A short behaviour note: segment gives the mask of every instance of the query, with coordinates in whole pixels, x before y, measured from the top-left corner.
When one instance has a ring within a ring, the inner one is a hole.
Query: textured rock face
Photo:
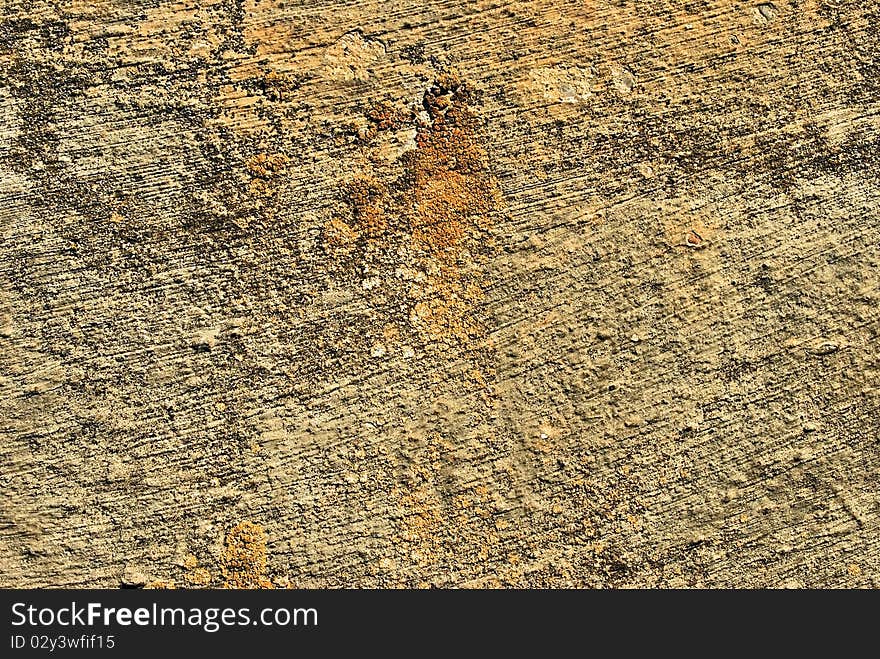
[[[880,273],[878,5],[874,0],[529,1],[304,3],[270,0],[0,2],[0,586],[654,586],[880,586],[880,432]]]

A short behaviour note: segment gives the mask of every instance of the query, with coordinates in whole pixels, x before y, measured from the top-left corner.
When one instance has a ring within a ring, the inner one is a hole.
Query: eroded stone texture
[[[879,244],[877,2],[579,1],[289,3],[276,0],[122,1],[3,0],[0,13],[0,433],[0,586],[336,587],[341,586],[878,586],[880,446],[878,435]]]

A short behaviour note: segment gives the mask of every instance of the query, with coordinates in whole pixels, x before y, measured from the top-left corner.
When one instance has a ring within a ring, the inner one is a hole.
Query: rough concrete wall
[[[76,586],[161,584],[183,586],[880,586],[878,387],[880,184],[878,179],[880,10],[875,0],[578,0],[287,2],[276,0],[1,0],[0,13],[0,586]]]

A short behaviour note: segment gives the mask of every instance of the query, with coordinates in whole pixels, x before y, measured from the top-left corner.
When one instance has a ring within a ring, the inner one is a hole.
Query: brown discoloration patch
[[[469,241],[479,240],[492,224],[492,216],[501,206],[500,192],[488,168],[487,155],[476,140],[476,119],[467,107],[467,92],[458,80],[446,78],[426,93],[425,102],[434,120],[430,127],[418,132],[417,149],[404,155],[404,161],[413,179],[411,194],[413,239],[417,247],[444,261],[454,258]]]
[[[355,241],[359,238],[359,233],[347,223],[341,219],[334,216],[325,224],[323,232],[323,238],[324,244],[333,250],[342,250],[347,253],[353,248]]]
[[[187,555],[184,560],[184,566],[186,570],[184,577],[187,587],[197,588],[202,587],[209,587],[214,580],[214,577],[208,569],[199,565],[198,559],[193,555]]]
[[[368,141],[381,132],[391,130],[397,130],[407,125],[413,118],[410,114],[386,101],[380,101],[373,104],[365,114],[368,125],[362,136],[363,140]]]
[[[259,196],[275,196],[279,191],[282,176],[286,169],[289,159],[282,153],[260,153],[248,159],[245,164],[250,176],[249,190],[252,195]]]
[[[223,551],[219,563],[219,569],[212,570],[202,565],[194,554],[188,554],[182,559],[183,574],[182,579],[184,588],[270,589],[287,586],[288,580],[282,577],[277,583],[267,576],[267,534],[261,525],[246,521],[238,524],[229,530],[225,537]],[[157,581],[149,584],[147,588],[178,588],[177,582],[172,581]]]
[[[251,589],[262,588],[271,589],[276,587],[266,575],[267,557],[266,541],[267,537],[265,531],[259,524],[248,522],[242,522],[228,532],[225,541],[225,552],[222,559],[221,572],[224,582],[223,587],[235,589]]]
[[[349,203],[354,216],[355,224],[360,232],[371,238],[377,238],[388,229],[388,219],[386,211],[391,202],[389,192],[386,186],[374,178],[361,177],[354,180],[347,185],[345,190],[346,198]]]
[[[269,154],[261,153],[250,158],[246,161],[246,165],[251,174],[262,179],[270,179],[280,174],[285,168],[288,162],[288,158],[284,154],[278,153]]]
[[[686,236],[685,241],[688,246],[696,248],[701,246],[704,241],[703,237],[695,230],[691,230]]]
[[[447,338],[462,342],[476,335],[478,328],[468,312],[482,294],[479,281],[465,271],[473,262],[474,254],[488,243],[494,214],[498,212],[502,203],[499,189],[488,168],[487,155],[476,140],[476,119],[468,108],[466,88],[454,77],[444,77],[425,94],[425,105],[433,119],[432,125],[419,131],[415,150],[404,155],[404,163],[413,183],[407,195],[410,216],[412,248],[436,266],[425,284],[416,294],[419,300],[414,306],[411,321],[422,334],[433,338]]]
[[[493,218],[503,206],[500,190],[488,167],[488,158],[477,137],[476,118],[468,106],[468,90],[455,76],[444,75],[424,93],[423,105],[431,121],[417,127],[416,148],[403,154],[399,160],[404,172],[386,186],[373,175],[357,177],[345,186],[344,194],[352,213],[351,226],[336,217],[325,226],[324,242],[331,248],[352,244],[359,234],[367,238],[365,261],[369,253],[394,254],[399,266],[422,273],[393,294],[410,307],[409,320],[411,327],[425,342],[440,340],[461,344],[476,338],[480,330],[471,316],[473,305],[482,295],[477,261],[480,252],[490,246]],[[386,104],[378,106],[371,118],[375,131],[400,127],[401,112]]]

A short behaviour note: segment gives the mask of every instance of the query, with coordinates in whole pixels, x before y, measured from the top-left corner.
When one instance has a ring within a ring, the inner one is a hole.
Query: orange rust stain
[[[261,153],[248,159],[245,163],[247,169],[251,177],[249,188],[251,194],[257,196],[271,196],[277,194],[279,190],[279,180],[284,172],[289,161],[285,155],[280,153],[269,154]]]
[[[340,218],[334,216],[325,224],[323,232],[323,239],[325,244],[332,248],[349,251],[357,240],[359,236],[358,232],[351,226]]]
[[[386,101],[379,101],[371,105],[365,116],[369,124],[362,137],[363,141],[368,141],[372,139],[380,132],[390,130],[396,130],[405,127],[413,117],[401,109],[395,107],[390,103]]]
[[[378,237],[388,229],[388,220],[386,210],[390,202],[390,196],[387,188],[377,180],[365,177],[361,177],[354,180],[347,185],[347,197],[352,208],[358,229],[366,235],[373,238]]]
[[[249,522],[242,522],[228,532],[225,541],[225,550],[221,564],[221,573],[224,580],[223,588],[240,589],[271,589],[276,587],[266,575],[267,560],[266,537],[265,531],[260,525]]]
[[[246,162],[246,166],[252,175],[265,179],[269,179],[281,173],[285,168],[288,162],[288,158],[284,154],[278,153],[271,154],[261,153],[249,158]]]
[[[386,185],[371,175],[359,176],[346,185],[344,192],[353,217],[350,228],[342,220],[334,219],[325,226],[325,243],[331,248],[354,242],[355,234],[367,238],[366,249],[383,251],[394,256],[399,266],[423,273],[404,293],[396,292],[400,302],[410,308],[409,321],[412,329],[425,340],[461,344],[472,340],[481,333],[472,313],[474,305],[482,296],[482,286],[478,276],[477,254],[490,244],[494,216],[501,211],[503,204],[499,188],[487,164],[488,158],[478,139],[477,120],[468,105],[469,94],[466,86],[454,76],[443,75],[425,92],[423,105],[430,119],[428,123],[416,122],[415,148],[404,153],[399,160],[402,170],[394,181]],[[397,130],[405,122],[417,119],[386,103],[373,106],[366,117],[370,122],[367,137],[383,130]]]
[[[467,239],[475,238],[491,226],[490,217],[500,204],[500,192],[486,165],[487,155],[476,141],[475,118],[467,106],[467,89],[454,77],[444,76],[425,94],[425,104],[433,120],[430,126],[419,131],[416,139],[417,149],[404,155],[413,179],[412,198],[413,239],[417,247],[441,259],[455,258],[457,251]]]
[[[191,554],[184,557],[183,562],[184,573],[181,587],[188,588],[269,589],[290,587],[289,581],[285,576],[274,581],[267,576],[267,536],[263,527],[257,524],[245,521],[236,525],[226,534],[223,554],[220,560],[219,573],[201,566],[197,557]],[[174,580],[150,582],[146,587],[150,589],[174,589],[179,587]]]
[[[694,247],[699,246],[703,243],[703,237],[693,229],[686,235],[686,243],[690,246]]]

